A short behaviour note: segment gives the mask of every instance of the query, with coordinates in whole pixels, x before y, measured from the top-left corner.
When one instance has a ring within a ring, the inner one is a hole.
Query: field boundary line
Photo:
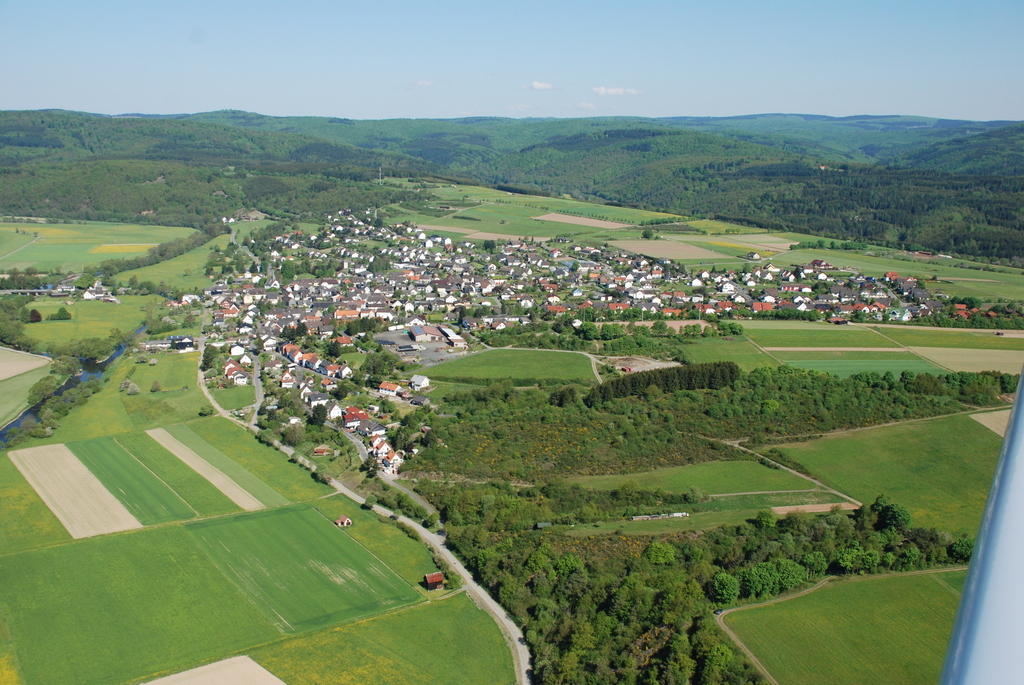
[[[36,235],[32,241],[4,255],[0,256],[0,260],[6,259],[17,252],[30,246],[41,239],[41,237]]]
[[[863,506],[863,503],[850,496],[843,493],[810,476],[771,459],[761,454],[739,444],[743,439],[731,441],[720,439],[715,439],[718,441],[756,456],[759,458],[769,462],[777,468],[784,470],[816,485],[820,488],[840,497],[858,506]]]
[[[112,436],[113,441],[127,453],[137,462],[160,482],[179,498],[187,507],[195,513],[197,517],[201,516],[198,511],[193,508],[178,492],[161,478],[126,447],[118,441],[116,436]]]
[[[758,343],[752,338],[748,335],[744,333],[744,336],[754,347],[767,356],[781,365],[787,365],[785,362],[779,359],[770,353],[767,348],[764,347]]]
[[[707,495],[711,498],[717,498],[735,496],[760,495],[777,494],[807,493],[810,492],[819,492],[821,488],[812,488],[808,489],[788,490],[753,491],[747,492],[724,493],[714,494]]]
[[[920,359],[939,368],[952,373],[952,369],[934,360],[927,358],[913,350],[910,346],[905,345],[886,335],[879,330],[877,326],[872,328],[870,324],[852,324],[872,332],[890,341],[904,349]]]

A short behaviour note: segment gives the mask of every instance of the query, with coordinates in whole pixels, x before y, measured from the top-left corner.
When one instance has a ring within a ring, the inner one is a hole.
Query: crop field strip
[[[150,681],[146,685],[288,685],[247,656],[238,656],[177,674]]]
[[[643,488],[664,490],[673,493],[684,493],[694,486],[708,494],[717,494],[762,491],[805,490],[816,488],[813,483],[783,470],[769,468],[753,461],[718,461],[642,472],[608,476],[587,476],[571,479],[585,487],[606,490],[620,488],[624,482],[632,481]]]
[[[72,536],[77,539],[138,528],[143,526],[103,485],[64,444],[55,444],[9,452],[8,456]]]
[[[28,406],[28,394],[31,387],[37,382],[49,374],[50,370],[43,366],[0,381],[0,426],[3,426],[16,419]]]
[[[1004,437],[1008,426],[1011,414],[1011,410],[1008,409],[991,412],[987,412],[971,414],[971,418],[992,431],[1001,437]]]
[[[262,613],[284,633],[302,632],[408,605],[420,599],[419,594],[395,573],[308,505],[303,504],[236,516],[211,519],[184,524],[188,531],[216,565]]]
[[[111,437],[106,437],[66,445],[90,471],[125,507],[142,525],[150,525],[193,518],[198,514],[187,502]]]
[[[10,378],[46,365],[49,363],[49,359],[39,356],[0,347],[0,381]]]
[[[174,436],[163,428],[149,430],[147,434],[163,447],[169,451],[207,480],[232,501],[246,511],[253,511],[265,507],[262,502],[232,479],[191,449],[183,444]]]
[[[67,542],[73,539],[64,526],[10,459],[5,455],[0,457],[0,554],[8,554],[35,548]]]
[[[752,651],[778,681],[790,685],[815,685],[826,682],[836,685],[854,685],[877,682],[929,685],[937,681],[956,612],[965,571],[869,576],[831,583],[802,596],[777,603],[730,612],[725,618],[726,623]]]
[[[0,602],[15,645],[24,683],[58,683],[68,685],[133,682],[146,677],[174,673],[278,638],[281,634],[225,576],[197,545],[182,524],[156,527],[0,557]]]

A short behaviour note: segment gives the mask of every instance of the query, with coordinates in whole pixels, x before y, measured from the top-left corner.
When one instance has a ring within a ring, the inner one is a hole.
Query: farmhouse
[[[432,590],[443,589],[444,585],[444,577],[442,572],[435,572],[434,573],[426,574],[424,578],[424,583],[427,590]]]
[[[352,520],[345,516],[341,516],[333,522],[335,526],[342,527],[348,527],[352,526]]]

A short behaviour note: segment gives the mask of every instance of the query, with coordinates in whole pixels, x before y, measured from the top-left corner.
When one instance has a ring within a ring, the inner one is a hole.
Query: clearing
[[[186,524],[186,528],[211,559],[264,614],[266,618],[284,632],[294,633],[325,627],[335,623],[387,611],[418,601],[421,597],[411,586],[308,505],[299,505],[243,515],[210,519]]]
[[[228,659],[148,682],[147,685],[287,685],[247,656],[240,656]]]
[[[751,650],[777,680],[788,685],[857,685],[868,683],[932,684],[938,680],[959,600],[958,586],[964,581],[965,570],[921,574],[869,576],[833,582],[807,594],[783,602],[729,612],[724,621]]]
[[[246,511],[254,511],[264,507],[263,503],[228,476],[191,449],[182,443],[165,429],[160,428],[147,431],[149,436],[206,479],[233,502]]]
[[[76,539],[142,527],[140,523],[103,485],[63,443],[12,451],[7,455],[69,532]]]
[[[583,486],[603,490],[617,489],[624,483],[631,481],[642,488],[649,489],[659,488],[671,493],[685,493],[693,486],[707,494],[793,490],[808,490],[816,487],[813,483],[783,470],[769,468],[753,461],[721,461],[660,469],[644,472],[605,476],[586,476],[571,479]]]
[[[934,527],[954,533],[975,534],[979,526],[1003,440],[966,414],[881,427],[842,432],[807,442],[779,446],[788,457],[803,465],[824,483],[865,503],[871,503],[880,493],[909,508],[914,526]]]
[[[519,385],[531,385],[542,379],[547,379],[593,383],[595,379],[591,359],[583,354],[572,352],[517,349],[499,349],[484,352],[439,364],[429,369],[430,377],[440,379],[499,379],[510,378]]]

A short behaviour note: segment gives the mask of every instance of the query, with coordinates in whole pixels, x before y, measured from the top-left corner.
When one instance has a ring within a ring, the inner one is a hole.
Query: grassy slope
[[[110,535],[59,547],[0,558],[0,601],[17,648],[25,682],[69,685],[122,682],[168,669],[178,670],[274,638],[278,633],[198,549],[181,526],[152,528],[132,534]]]
[[[786,445],[781,448],[789,457],[804,465],[826,483],[864,502],[870,502],[883,493],[910,509],[915,526],[932,526],[953,532],[975,533],[980,522],[1001,446],[1002,438],[965,415],[843,433],[804,443]]]
[[[338,685],[431,685],[442,682],[448,685],[512,685],[515,681],[510,651],[494,621],[463,593],[442,601],[414,607],[407,610],[282,641],[249,651],[251,657],[289,685],[319,685],[328,682]]]
[[[709,494],[759,491],[812,489],[814,484],[785,471],[768,468],[755,462],[741,461],[724,461],[668,468],[638,473],[607,476],[587,476],[573,479],[583,486],[608,490],[616,488],[626,481],[633,481],[645,488],[660,488],[668,492],[685,492],[694,486]]]
[[[49,374],[49,364],[0,381],[0,426],[4,425],[18,417],[22,411],[28,407],[28,391],[37,381]]]
[[[119,281],[126,283],[134,276],[141,282],[148,281],[158,284],[163,283],[172,288],[180,288],[186,290],[201,289],[210,286],[211,281],[204,273],[211,250],[215,245],[223,249],[228,245],[229,235],[222,235],[207,243],[175,258],[146,267],[120,273],[117,277]]]
[[[333,489],[312,479],[309,473],[301,467],[288,462],[284,454],[272,448],[259,443],[251,433],[226,419],[218,417],[212,417],[191,422],[187,425],[196,435],[274,488],[281,495],[293,501],[307,500],[333,493]]]
[[[181,496],[200,516],[209,516],[237,512],[241,509],[205,479],[160,445],[145,433],[127,433],[116,436],[117,442],[141,462],[159,478]]]
[[[288,503],[288,499],[281,495],[273,488],[222,452],[208,443],[188,426],[184,424],[175,424],[165,429],[176,439],[230,478],[237,484],[255,497],[266,506],[277,506]]]
[[[457,377],[490,378],[535,378],[588,381],[594,379],[590,359],[580,354],[550,351],[530,350],[502,350],[489,351],[437,365],[427,371],[430,377],[446,378]]]
[[[255,390],[251,385],[215,390],[212,393],[218,405],[227,410],[234,410],[243,408],[251,405],[255,403]]]
[[[192,518],[197,514],[185,501],[122,447],[111,436],[75,443],[69,443],[68,447],[99,480],[110,493],[114,495],[137,520],[144,525],[149,525]]]
[[[199,545],[216,564],[280,630],[291,633],[321,628],[343,621],[394,609],[420,599],[416,591],[313,509],[301,505],[225,518],[208,519],[186,526]]]
[[[752,650],[778,680],[791,685],[880,683],[931,684],[938,679],[957,607],[958,593],[938,578],[950,576],[954,584],[965,576],[963,571],[938,574],[875,577],[837,583],[789,601],[729,614],[726,622]]]
[[[41,546],[70,541],[70,535],[5,454],[0,459],[0,554],[8,554]]]

